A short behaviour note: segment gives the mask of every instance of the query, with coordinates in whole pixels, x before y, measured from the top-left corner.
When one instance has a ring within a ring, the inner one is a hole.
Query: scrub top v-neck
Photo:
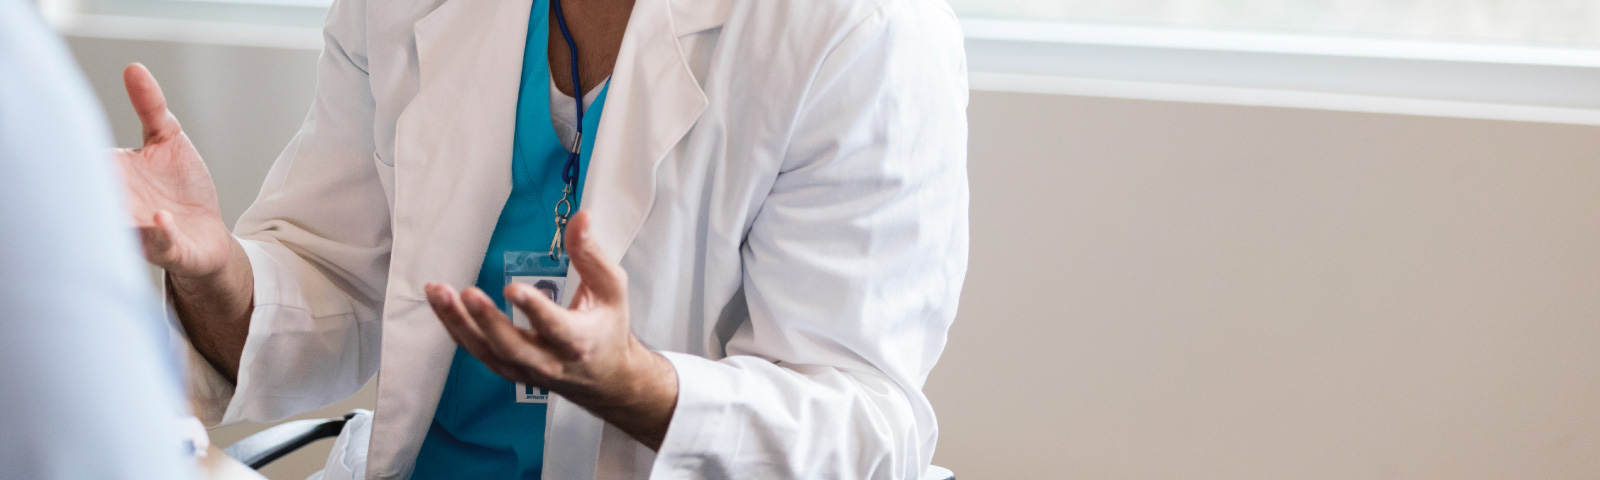
[[[421,480],[470,478],[541,479],[546,438],[547,404],[514,402],[515,384],[489,371],[486,366],[458,346],[434,417],[418,455],[412,478]],[[507,307],[502,292],[504,285],[504,251],[547,251],[555,231],[554,213],[563,185],[562,171],[568,154],[552,120],[548,51],[550,0],[536,0],[530,14],[517,107],[513,156],[508,174],[513,188],[496,224],[476,282],[503,310]],[[584,114],[579,149],[578,201],[574,199],[572,212],[578,209],[593,142],[608,88],[604,85]]]

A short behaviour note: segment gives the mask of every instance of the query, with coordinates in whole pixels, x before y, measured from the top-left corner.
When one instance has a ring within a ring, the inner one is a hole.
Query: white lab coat
[[[920,388],[945,345],[967,263],[966,80],[962,38],[956,18],[942,0],[637,0],[615,67],[586,182],[583,207],[593,213],[599,243],[628,271],[632,327],[642,342],[664,353],[677,369],[681,394],[659,454],[559,397],[552,404],[544,478],[917,479],[930,461],[938,435],[934,412]],[[387,478],[407,478],[438,402],[455,346],[424,300],[425,282],[472,285],[507,194],[514,122],[530,0],[337,1],[328,19],[315,101],[302,129],[271,169],[258,199],[236,226],[255,271],[255,305],[236,389],[197,358],[192,390],[202,413],[212,422],[273,421],[345,399],[378,372],[378,395],[369,443],[345,436],[327,474]]]

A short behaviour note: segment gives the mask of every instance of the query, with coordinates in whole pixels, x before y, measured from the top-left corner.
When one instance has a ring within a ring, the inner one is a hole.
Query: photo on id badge
[[[514,282],[532,286],[536,291],[560,305],[566,306],[570,300],[570,294],[566,290],[566,274],[569,260],[563,255],[552,256],[549,252],[507,251],[505,255],[505,278],[508,285]],[[514,387],[514,400],[518,403],[549,403],[549,392],[542,388],[518,382]],[[513,324],[522,329],[531,329],[531,322],[522,310],[508,306]]]

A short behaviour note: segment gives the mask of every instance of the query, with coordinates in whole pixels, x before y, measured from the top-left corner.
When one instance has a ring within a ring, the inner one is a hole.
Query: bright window
[[[1123,24],[1290,33],[1335,34],[1458,41],[1600,47],[1600,0],[947,0],[962,16],[973,18]]]

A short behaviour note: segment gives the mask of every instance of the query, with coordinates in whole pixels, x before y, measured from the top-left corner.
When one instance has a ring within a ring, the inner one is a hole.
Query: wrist
[[[230,381],[236,381],[254,302],[254,285],[253,272],[242,246],[229,235],[230,253],[223,267],[210,274],[185,276],[170,270],[166,271],[170,302],[174,313],[196,351],[221,374]]]
[[[670,419],[678,395],[678,379],[676,369],[666,357],[657,352],[651,350],[636,342],[639,360],[632,374],[633,383],[639,386],[634,393],[641,402],[656,410],[659,415]]]
[[[240,243],[230,235],[227,240],[228,253],[221,265],[213,271],[196,274],[187,274],[183,272],[169,269],[165,270],[170,289],[178,296],[210,299],[207,303],[214,304],[221,303],[233,307],[239,307],[242,300],[246,309],[253,296],[254,280],[249,258]]]
[[[163,266],[170,280],[186,285],[197,287],[223,285],[237,280],[241,275],[241,271],[247,274],[250,270],[249,258],[239,241],[230,234],[225,235],[227,253],[215,267],[198,269],[179,266],[167,267]]]
[[[615,381],[611,382],[602,404],[589,407],[593,412],[652,449],[658,449],[664,438],[677,404],[678,380],[676,369],[666,357],[648,349],[634,338]]]

